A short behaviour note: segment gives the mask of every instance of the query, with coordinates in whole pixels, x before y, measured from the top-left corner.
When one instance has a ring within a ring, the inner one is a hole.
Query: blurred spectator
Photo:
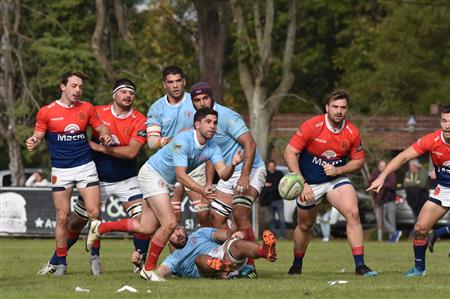
[[[50,182],[45,178],[42,172],[35,172],[26,180],[25,185],[25,186],[30,187],[47,187],[51,186]]]
[[[377,219],[377,226],[379,233],[379,240],[383,239],[380,236],[383,226],[386,231],[390,232],[388,242],[394,243],[399,241],[402,234],[401,230],[397,230],[396,225],[396,204],[395,199],[396,195],[395,191],[396,179],[395,174],[392,173],[387,177],[381,190],[377,193],[373,192],[372,194],[374,201],[375,208],[375,212]],[[371,173],[370,183],[374,181],[386,167],[386,162],[382,160],[378,162],[378,167]]]
[[[406,173],[403,183],[406,193],[406,199],[408,204],[413,211],[414,216],[416,221],[420,211],[427,200],[429,196],[427,187],[428,175],[426,170],[422,168],[422,166],[417,159],[412,159],[414,160],[409,161],[409,169]]]
[[[282,172],[276,169],[276,162],[272,160],[269,160],[266,165],[267,171],[266,181],[263,188],[261,192],[261,206],[269,208],[269,227],[272,232],[276,232],[277,221],[278,222],[279,230],[277,237],[280,239],[284,239],[285,235],[285,226],[284,209],[284,205],[283,200],[278,191],[278,187],[279,183],[283,176]],[[276,214],[278,217],[278,221],[276,219]]]

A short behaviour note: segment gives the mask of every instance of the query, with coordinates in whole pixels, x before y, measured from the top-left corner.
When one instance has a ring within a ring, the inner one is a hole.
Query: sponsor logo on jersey
[[[315,142],[316,140],[317,142],[326,144],[328,142],[326,140],[318,138],[315,138]]]
[[[191,118],[193,114],[193,112],[189,110],[185,110],[184,114],[187,119]]]
[[[331,150],[328,150],[324,152],[323,151],[322,156],[323,156],[327,158],[328,159],[329,159],[333,158],[337,156],[336,152],[335,152]]]
[[[55,117],[50,119],[52,121],[59,121],[64,120],[64,117]]]
[[[313,157],[312,162],[313,163],[317,165],[323,166],[327,163],[333,165],[333,166],[336,165],[340,164],[344,161],[342,159],[331,161],[327,161],[317,157]]]
[[[83,121],[84,120],[86,119],[86,116],[84,112],[80,111],[78,114],[78,118]]]
[[[69,134],[73,134],[81,129],[80,128],[77,124],[70,124],[65,127],[64,132],[71,133]]]

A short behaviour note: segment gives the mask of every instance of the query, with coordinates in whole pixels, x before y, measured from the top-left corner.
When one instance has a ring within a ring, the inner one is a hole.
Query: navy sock
[[[302,266],[303,260],[305,253],[305,251],[295,251],[294,249],[294,256],[293,265],[294,265],[301,268]]]
[[[427,247],[428,240],[426,239],[424,240],[413,240],[413,245],[415,260],[415,268],[421,271],[425,271],[425,255]]]
[[[135,233],[133,237],[133,242],[136,250],[140,250],[140,252],[145,254],[149,251],[148,250],[150,242],[150,238],[149,236],[137,233]]]
[[[357,267],[364,265],[364,247],[362,246],[358,246],[360,247],[352,247],[352,253],[354,260],[356,268]]]
[[[445,226],[435,230],[436,235],[437,237],[441,237],[445,235],[450,234],[450,225],[446,225],[448,226]]]
[[[74,232],[70,231],[68,232],[67,249],[70,249],[77,241],[79,237],[79,232]],[[57,258],[56,251],[55,251],[49,263],[53,265],[54,265],[58,264],[58,260]]]

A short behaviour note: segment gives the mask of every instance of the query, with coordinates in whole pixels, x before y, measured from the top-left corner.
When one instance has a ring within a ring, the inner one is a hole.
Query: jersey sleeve
[[[248,132],[249,131],[242,117],[241,116],[236,114],[232,114],[228,120],[227,127],[228,133],[236,140],[242,135]],[[219,118],[221,117],[219,114]]]
[[[166,265],[171,271],[173,275],[177,274],[176,265],[177,267],[178,262],[177,257],[175,253],[171,253],[162,263],[162,264]]]
[[[139,115],[136,119],[134,125],[131,135],[133,140],[135,140],[140,143],[143,144],[147,143],[146,142],[146,138],[147,134],[146,129],[145,118],[143,115]]]
[[[89,121],[89,125],[93,128],[95,129],[96,128],[103,124],[99,117],[95,108],[92,104],[88,103],[89,107],[88,111]]]
[[[188,165],[189,151],[189,143],[185,142],[186,141],[182,138],[176,137],[170,144],[172,148],[173,158],[173,165],[176,167],[187,167]]]
[[[300,126],[295,134],[294,134],[289,143],[292,147],[301,152],[312,139],[313,138],[314,130],[313,126],[312,126],[308,120],[301,125]]]
[[[161,135],[161,128],[162,122],[160,114],[158,111],[157,103],[154,103],[149,109],[147,114],[147,118],[145,123],[146,125],[147,136],[155,136],[160,137]]]
[[[215,242],[215,240],[213,238],[213,234],[216,230],[217,232],[217,228],[213,228],[207,227],[209,228],[204,227],[206,228],[201,228],[198,230],[202,232],[199,232],[202,236],[210,241]]]
[[[359,133],[359,131],[357,131],[356,135],[353,142],[350,153],[350,159],[355,160],[359,160],[364,158],[365,156],[365,154],[361,137]]]
[[[413,148],[419,156],[426,152],[430,151],[433,144],[434,137],[435,133],[431,133],[420,138],[412,145]]]
[[[224,161],[224,158],[222,152],[217,144],[213,142],[211,142],[210,147],[209,160],[214,164],[215,164],[221,161]]]
[[[38,111],[36,118],[36,121],[34,130],[40,132],[46,132],[48,127],[47,123],[46,110],[48,110],[45,106]]]

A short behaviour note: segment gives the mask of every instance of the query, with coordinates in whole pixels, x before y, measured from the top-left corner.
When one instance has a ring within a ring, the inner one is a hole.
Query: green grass
[[[263,260],[257,260],[258,280],[245,280],[175,279],[162,283],[145,282],[132,272],[132,267],[128,260],[132,244],[130,240],[102,240],[102,254],[104,273],[99,277],[90,276],[89,269],[88,255],[84,250],[84,242],[77,243],[72,249],[68,258],[69,274],[59,279],[52,275],[39,277],[36,273],[42,263],[49,259],[54,244],[53,240],[0,238],[0,261],[1,267],[0,298],[138,298],[142,297],[153,298],[260,298],[364,298],[446,298],[450,292],[450,260],[447,256],[450,249],[450,240],[438,241],[434,255],[427,253],[427,276],[418,278],[404,278],[402,274],[412,265],[412,246],[410,241],[404,241],[394,245],[384,243],[370,242],[366,243],[366,262],[370,267],[382,273],[377,277],[358,277],[353,274],[354,267],[348,244],[343,240],[337,240],[330,243],[322,243],[318,240],[313,240],[306,255],[302,275],[293,277],[286,274],[292,259],[292,241],[282,241],[278,243],[278,259],[274,264]],[[139,289],[139,294],[116,294],[116,290],[126,284]],[[330,286],[326,283],[331,280],[347,280],[348,284]],[[75,293],[75,286],[90,289],[90,293]]]

